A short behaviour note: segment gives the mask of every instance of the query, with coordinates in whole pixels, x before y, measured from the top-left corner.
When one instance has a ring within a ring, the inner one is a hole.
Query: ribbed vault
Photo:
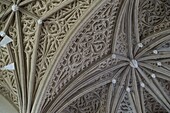
[[[166,113],[170,112],[170,27],[170,0],[0,0],[0,29],[1,33],[0,40],[2,41],[6,37],[10,37],[13,41],[5,46],[0,46],[0,68],[14,62],[15,67],[15,71],[5,70],[0,70],[0,94],[4,96],[20,113]]]

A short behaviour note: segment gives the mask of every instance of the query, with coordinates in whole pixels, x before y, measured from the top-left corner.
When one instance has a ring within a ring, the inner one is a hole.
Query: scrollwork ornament
[[[111,35],[112,37],[111,31],[113,28],[114,20],[113,22],[112,17],[109,16],[111,10],[112,4],[108,3],[106,3],[94,14],[96,15],[92,16],[90,20],[84,24],[77,34],[75,35],[65,53],[56,68],[56,69],[53,74],[54,76],[52,80],[51,79],[51,83],[54,83],[55,85],[50,84],[52,85],[49,86],[51,90],[56,91],[57,91],[56,94],[58,94],[72,79],[89,66],[96,61],[107,55],[110,51],[111,41]],[[51,102],[48,98],[50,93],[46,93],[46,102],[43,104],[46,105]],[[116,5],[120,3],[118,1]],[[115,10],[115,13],[117,13],[117,10]],[[111,22],[109,21],[112,20]]]
[[[143,38],[149,35],[150,34],[164,30],[170,27],[170,22],[169,24],[170,18],[169,20],[170,16],[169,14],[170,6],[169,2],[165,0],[166,1],[162,0],[148,0],[144,1],[144,0],[140,2],[139,11],[139,17],[140,27],[139,27],[140,29],[141,37],[143,37]]]

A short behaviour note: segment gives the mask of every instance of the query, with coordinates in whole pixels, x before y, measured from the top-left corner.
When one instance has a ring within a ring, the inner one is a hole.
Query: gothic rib
[[[163,102],[157,95],[153,93],[151,89],[147,86],[145,86],[145,90],[149,92],[161,105],[162,106],[168,111],[170,111],[167,105],[166,107],[166,103]]]
[[[55,13],[60,9],[71,3],[75,1],[76,0],[69,0],[65,1],[60,5],[57,7],[56,7],[53,9],[49,11],[39,19],[44,20],[46,19],[50,16]]]
[[[159,51],[159,47],[163,45],[165,41],[169,41],[169,29],[165,30],[156,32],[152,35],[150,35],[141,40],[141,42],[144,46],[139,48],[136,44],[136,42],[129,41],[124,43],[133,45],[134,44],[135,48],[134,56],[138,55],[135,60],[137,60],[138,68],[140,69],[135,69],[135,73],[132,67],[132,75],[135,75],[130,77],[131,71],[125,76],[128,76],[126,79],[127,81],[121,83],[125,84],[124,88],[121,90],[122,94],[120,98],[126,93],[125,86],[131,85],[129,81],[131,78],[133,83],[132,88],[132,92],[128,93],[128,97],[131,105],[127,106],[132,108],[133,111],[145,112],[144,99],[144,95],[143,97],[144,90],[148,91],[167,111],[170,111],[169,105],[170,101],[165,91],[161,89],[165,88],[158,82],[160,78],[166,80],[170,80],[169,76],[170,68],[166,63],[169,62],[169,52],[163,47],[166,51]],[[74,84],[78,79],[75,80],[68,88],[64,89],[64,95],[57,98],[57,100],[53,100],[54,104],[48,111],[54,112],[61,111],[66,108],[69,104],[73,102],[73,101],[69,94],[73,96],[75,100],[76,99],[83,95],[87,93],[88,88],[93,88],[94,84],[90,84],[91,81],[97,79],[97,75],[92,77],[94,73],[99,72],[102,74],[109,70],[105,69],[104,71],[95,67],[100,63],[97,61],[99,63],[94,64],[94,66],[88,68],[85,72],[80,74],[82,82],[81,84],[80,82],[75,85]],[[53,61],[57,61],[51,63],[39,87],[35,98],[40,100],[44,97],[39,97],[39,95],[43,96],[45,94],[45,90],[42,95],[40,93],[44,87],[43,86],[48,87],[47,84],[43,84],[47,78],[49,81],[54,69],[50,68],[55,66],[62,56],[58,54],[63,52],[67,48],[63,45],[68,46],[68,43],[77,30],[74,29],[78,26],[78,30],[84,22],[80,22],[78,21],[71,31],[67,35],[64,41],[59,48],[60,50],[55,53]],[[131,33],[135,32],[135,40],[137,41],[137,44],[140,42],[140,40],[137,33],[139,32],[136,27],[140,24],[137,22],[138,8],[139,0],[134,0],[133,7],[134,11],[129,18],[133,18],[130,25],[127,27],[131,26],[135,28],[127,32],[127,29],[124,34],[127,35],[127,33]],[[119,55],[117,52],[115,60],[118,60],[118,64],[121,63],[125,63],[122,66],[126,66],[131,63],[131,59],[126,58],[126,55]],[[123,22],[124,16],[120,10],[119,15],[123,16],[117,20],[116,26],[117,25],[122,23],[114,32],[114,35],[119,33],[119,29],[121,28],[122,32],[124,32],[122,29],[124,29],[125,25]],[[22,74],[19,65],[18,54],[17,47],[14,46],[15,57],[17,70],[18,74]],[[116,85],[111,84],[111,78],[106,84],[110,85],[110,89],[114,87],[115,88],[108,92],[108,98],[113,99],[112,95],[115,90]],[[36,19],[36,21],[39,17],[31,13],[23,8],[19,8],[20,12],[24,14],[29,14],[27,15]],[[39,112],[38,109],[40,109],[40,102],[37,100],[33,105],[28,107],[33,107],[32,113],[35,111]],[[34,2],[33,0],[29,0],[28,2],[20,2],[21,6]],[[10,13],[11,9],[9,7],[2,18],[6,17]],[[118,70],[120,67],[120,74],[125,69],[120,66],[113,72],[119,72]],[[115,109],[116,112],[119,108],[120,110],[119,105],[122,100],[121,99],[117,102],[118,104]],[[96,10],[93,10],[90,14],[86,14],[85,16],[80,19],[85,21],[88,20],[84,17],[87,15],[90,15]],[[89,13],[93,9],[98,9],[95,3],[93,8],[90,9],[86,12]],[[152,78],[148,76],[155,72],[156,78]],[[127,3],[126,6],[130,7],[128,3],[131,0],[126,0],[128,1],[123,1],[123,4]],[[7,22],[5,29],[8,29],[11,22]],[[136,88],[143,82],[146,87],[140,87]],[[152,54],[153,50],[158,50],[158,54]],[[112,47],[112,51],[114,54],[115,45],[113,44]],[[111,101],[107,100],[107,105],[112,105]],[[111,110],[107,107],[107,112],[110,113]],[[140,107],[134,105],[136,103],[140,104]],[[80,94],[76,92],[77,90],[82,91]],[[121,3],[121,11],[123,8],[127,9],[127,7],[122,7]],[[118,74],[113,77],[114,78],[118,77]],[[81,85],[78,89],[76,85]],[[118,41],[116,40],[112,42],[115,43]],[[158,65],[158,62],[160,62],[161,66]],[[64,46],[64,50],[60,49]],[[102,4],[103,1],[98,1]],[[83,76],[87,74],[86,78]],[[26,80],[30,82],[29,78]],[[158,92],[154,91],[155,88]],[[8,21],[12,21],[9,18]],[[112,68],[108,71],[110,71],[114,68]],[[85,90],[81,89],[85,87]],[[66,14],[71,13],[70,11]],[[99,82],[104,83],[105,81]],[[34,100],[32,97],[31,101]],[[148,40],[150,42],[147,44]],[[93,71],[96,69],[98,71]],[[50,74],[49,78],[47,76]],[[127,39],[128,37],[124,37]],[[150,56],[147,54],[151,54]],[[69,99],[68,101],[65,99]],[[38,103],[39,105],[35,105]],[[111,55],[108,56],[111,57]],[[28,97],[31,98],[31,96]],[[19,57],[20,59],[20,54]],[[33,86],[28,86],[31,87]]]
[[[139,9],[138,11],[139,4],[139,0],[135,0],[134,2],[135,2],[134,10],[133,15],[134,13],[133,17],[134,23],[134,29],[136,38],[136,42],[139,43],[141,42],[139,34],[139,24],[138,17],[139,13],[138,15]]]
[[[169,72],[170,70],[170,65],[169,67],[166,63],[162,63],[162,66],[163,68],[168,70]]]
[[[57,97],[53,103],[49,107],[52,109],[55,107],[59,106],[61,102],[62,104],[64,101],[65,100],[71,96],[69,95],[72,95],[76,92],[81,88],[86,86],[89,83],[93,81],[99,77],[100,76],[107,72],[112,71],[113,71],[122,67],[128,64],[126,63],[121,63],[117,65],[116,65],[113,67],[109,68],[106,70],[105,70],[102,72],[99,71],[97,75],[96,72],[94,75],[93,73],[87,74],[83,74],[78,77],[83,77],[81,78],[78,79],[78,78],[69,85],[69,86],[73,86],[73,88],[66,88],[69,89],[64,92],[63,90],[63,93],[58,96],[60,97]],[[89,78],[86,80],[85,79],[85,78]],[[63,98],[64,100],[61,99]],[[85,81],[83,81],[84,79]]]
[[[12,19],[14,18],[14,13],[11,13],[7,21],[7,23],[5,24],[5,27],[3,28],[3,30],[6,33],[11,23]],[[13,57],[12,56],[10,47],[8,45],[7,48],[8,48],[8,52],[10,56],[10,58],[13,61]],[[19,87],[19,83],[18,83],[18,87]],[[15,76],[18,76],[15,74]],[[20,97],[17,98],[20,99]],[[17,77],[16,77],[17,78]],[[18,81],[18,80],[17,81]]]
[[[169,104],[170,102],[170,100],[168,96],[164,91],[162,86],[160,84],[157,79],[152,79],[153,84],[155,85],[162,95],[167,101]],[[145,72],[151,75],[152,73],[152,72],[146,69],[143,69]]]
[[[108,95],[107,101],[106,112],[106,113],[110,113],[110,111],[111,99],[113,94],[111,93],[113,93],[113,89],[115,84],[111,83],[110,82]]]
[[[149,55],[139,58],[138,61],[154,60],[163,59],[165,59],[170,58],[170,53],[160,54],[162,53],[155,55],[151,55],[147,56]]]
[[[21,101],[22,103],[21,89],[20,79],[19,74],[15,69],[14,72],[14,73],[17,86],[18,90],[17,88],[18,98],[19,110],[21,113],[21,108],[23,107],[21,107],[22,105]],[[14,62],[14,58],[16,61],[15,57],[13,57],[10,46],[12,45],[7,45],[9,56],[10,54],[11,62]],[[17,67],[17,66],[16,65],[16,67]]]
[[[157,37],[161,37],[169,34],[170,30],[170,29],[168,29],[158,32],[156,32],[153,34],[149,36],[148,36],[142,40],[141,39],[141,43],[145,43],[147,40],[152,39]],[[138,50],[140,50],[140,49],[137,45],[135,48],[134,54],[137,55]]]
[[[15,0],[13,0],[13,3],[19,4],[23,1],[21,0],[17,0],[15,3]]]
[[[160,31],[153,33],[155,34],[150,35],[145,38],[141,40],[141,43],[143,43],[147,41],[148,40],[158,37],[168,35],[170,31],[170,28],[167,28],[167,29]]]
[[[122,77],[120,83],[115,85],[118,85],[116,89],[115,88],[115,93],[113,97],[112,98],[113,103],[112,104],[110,108],[111,110],[110,109],[111,113],[115,113],[117,110],[120,104],[121,98],[124,94],[125,92],[122,90],[126,88],[123,86],[129,72],[130,67],[128,66],[122,73]]]
[[[43,97],[47,86],[51,76],[52,76],[52,71],[53,71],[56,64],[62,56],[61,56],[66,48],[71,39],[71,38],[68,37],[73,37],[75,34],[79,29],[86,21],[95,11],[95,10],[99,8],[99,6],[103,4],[105,2],[101,0],[99,0],[97,1],[96,2],[92,4],[92,6],[88,8],[88,9],[84,14],[74,26],[67,35],[66,34],[65,40],[58,49],[59,50],[55,53],[54,57],[53,64],[50,64],[49,67],[50,67],[45,74],[41,83],[40,84],[37,92],[41,92],[42,93],[37,93],[37,96],[35,98],[35,103],[33,105],[32,111],[33,113],[35,112],[39,112],[40,110],[41,103],[37,101],[40,100],[43,98]],[[48,82],[45,82],[46,81]]]
[[[77,91],[79,93],[77,94],[78,93],[74,94],[77,96],[73,96],[73,98],[69,96],[71,98],[68,98],[66,102],[59,107],[59,110],[58,107],[54,107],[56,108],[52,109],[52,111],[50,111],[51,113],[60,112],[58,113],[63,112],[61,111],[65,109],[63,108],[65,108],[74,101],[85,94],[99,87],[107,84],[111,82],[111,80],[109,79],[105,80],[103,82],[99,82],[98,84],[98,82],[90,84],[91,85],[88,85]]]
[[[7,9],[2,12],[1,11],[0,18],[0,19],[5,20],[6,16],[10,14],[11,12],[12,3]]]
[[[28,4],[36,1],[37,0],[24,0],[26,1],[21,1],[19,4],[20,7]]]
[[[145,73],[139,68],[137,69],[142,76],[146,81],[149,86],[147,87],[146,85],[146,89],[154,96],[155,95],[157,95],[157,100],[161,102],[169,112],[170,108],[167,106],[170,106],[169,102],[165,99],[158,89],[153,83],[150,79],[149,81],[149,79]]]
[[[142,110],[141,105],[142,107],[140,97],[138,90],[138,85],[137,80],[138,82],[135,71],[136,70],[132,69],[132,85],[134,92],[133,91],[134,96],[131,97],[135,99],[132,99],[136,101],[135,102],[134,104],[136,108],[135,108],[137,112],[142,113]]]
[[[163,42],[167,40],[170,39],[169,36],[170,38],[170,35],[169,35],[162,37],[163,38],[157,37],[152,41],[152,42],[147,44],[146,47],[145,47],[141,50],[140,51],[135,57],[136,58],[138,58],[142,56],[143,54],[152,49],[156,46]]]
[[[133,12],[132,14],[133,10],[132,11],[134,4],[134,0],[129,0],[128,5],[127,11],[123,20],[122,23],[126,25],[128,29],[126,30],[127,32],[127,38],[128,48],[128,52],[130,59],[133,59],[133,52],[132,54],[133,50],[133,49],[132,45],[133,47],[132,42],[132,16]],[[127,25],[125,21],[125,20],[127,19],[128,20]]]
[[[23,8],[19,8],[19,10],[20,12],[29,16],[36,20],[40,19],[39,18],[37,15],[33,14],[32,13],[28,11]]]
[[[23,106],[22,112],[26,113],[27,100],[26,96],[27,98],[27,92],[25,88],[26,84],[26,78],[25,63],[24,59],[23,55],[24,57],[23,44],[23,40],[22,36],[21,23],[20,14],[18,11],[16,12],[15,13],[16,26],[17,30],[18,41],[19,53],[19,65],[21,78],[21,82],[22,98],[22,108]]]
[[[38,48],[39,44],[39,40],[41,31],[42,24],[38,24],[37,26],[37,30],[35,36],[35,40],[36,38],[34,46],[33,48],[34,48],[32,57],[31,66],[30,79],[28,80],[31,80],[27,82],[29,82],[28,93],[28,100],[27,113],[29,113],[31,110],[30,111],[31,107],[32,103],[31,103],[33,99],[34,90],[35,84],[35,79],[36,67],[37,53]]]
[[[5,33],[8,29],[10,25],[12,20],[14,17],[14,12],[12,12],[9,17],[6,24],[5,23],[5,28],[4,26],[3,30]]]
[[[135,106],[135,102],[133,101],[135,101],[132,95],[132,93],[128,93],[128,95],[131,107],[132,107],[132,111],[135,113],[137,113],[137,108]],[[140,113],[141,113],[141,112],[140,111]]]
[[[117,54],[113,54],[116,55],[116,59],[129,62],[131,61],[126,57],[124,55],[120,55],[116,53]]]
[[[111,111],[112,105],[111,107],[112,103],[112,98],[114,90],[115,92],[116,83],[110,83],[110,85],[108,95],[107,104],[106,113],[110,113]],[[114,75],[115,81],[116,79],[126,68],[127,67],[124,67],[120,68],[120,70]],[[116,82],[117,82],[117,81],[116,80]],[[114,88],[114,89],[113,90],[113,88]]]
[[[145,111],[144,98],[144,96],[143,91],[144,93],[143,88],[145,87],[140,87],[139,89],[138,87],[139,95],[139,99],[141,107],[142,113],[146,112]],[[139,74],[137,70],[135,70],[135,73],[136,77],[140,84],[144,82],[142,81]],[[140,109],[140,108],[139,107],[139,109]]]
[[[5,5],[10,5],[12,3],[7,0],[0,0],[0,3],[7,4]]]
[[[98,65],[109,58],[110,56],[111,58],[110,54],[109,56],[105,58],[100,61],[99,60],[97,64],[93,64],[95,65],[93,66],[92,67],[88,69],[77,77],[78,78],[74,78],[76,79],[74,80],[70,83],[68,87],[66,87],[62,93],[56,98],[54,103],[52,104],[54,105],[50,105],[51,107],[55,106],[56,103],[58,103],[58,101],[62,101],[59,99],[63,97],[69,92],[72,91],[75,86],[78,86],[76,84],[83,80],[90,75],[97,71],[100,71],[100,69],[98,69]],[[119,65],[122,67],[123,66],[127,64],[125,64],[121,65],[123,64]],[[118,65],[116,68],[119,67]]]
[[[163,76],[168,76],[169,78],[170,74],[169,76],[170,71],[167,70],[161,67],[159,67],[152,65],[144,63],[140,63],[140,65],[154,71],[160,73],[165,75]]]
[[[116,43],[118,35],[121,25],[122,19],[125,14],[126,7],[128,7],[128,0],[123,0],[123,2],[121,6],[121,8],[118,15],[117,20],[117,22],[115,26],[115,30],[113,36],[113,40],[112,49],[112,53],[115,53]],[[113,16],[112,14],[111,16]]]
[[[167,76],[161,73],[157,72],[156,74],[158,78],[170,81],[170,80],[169,76]],[[146,67],[144,66],[143,65],[142,69],[150,69]],[[155,72],[156,72],[156,71],[155,70]]]
[[[19,111],[21,111],[21,100],[22,102],[21,95],[21,90],[19,89],[20,87],[19,77],[17,71],[14,71],[16,78],[15,76],[17,86],[18,88],[18,92],[17,90],[18,94],[17,97],[18,95],[18,100],[19,104],[18,102],[19,106]],[[12,12],[9,17],[6,23],[4,28],[3,29],[4,32],[6,33],[10,25],[12,20],[13,20],[14,16],[14,12]],[[10,54],[10,58],[13,62],[14,59],[11,52],[11,47],[10,49],[9,45],[7,45],[9,56]],[[10,10],[11,12],[11,10],[9,7],[7,11]],[[7,0],[6,2],[8,2]]]

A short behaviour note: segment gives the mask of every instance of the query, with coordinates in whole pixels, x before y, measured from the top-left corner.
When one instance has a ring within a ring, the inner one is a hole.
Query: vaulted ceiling
[[[0,47],[0,67],[3,67],[11,63],[15,64],[15,71],[4,70],[0,70],[0,94],[4,96],[16,109],[20,113],[166,113],[170,112],[170,0],[0,0],[0,31],[6,33],[4,34],[14,40],[5,47]],[[3,41],[3,34],[0,38]]]

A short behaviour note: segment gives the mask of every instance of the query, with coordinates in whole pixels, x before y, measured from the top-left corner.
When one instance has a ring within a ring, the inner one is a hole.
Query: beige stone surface
[[[12,42],[8,43],[6,47],[0,47],[0,68],[12,63],[16,66],[14,70],[0,70],[0,94],[10,102],[19,113],[166,113],[170,112],[170,0],[0,0],[0,33],[5,32],[0,37],[0,41],[6,37],[12,38]]]

